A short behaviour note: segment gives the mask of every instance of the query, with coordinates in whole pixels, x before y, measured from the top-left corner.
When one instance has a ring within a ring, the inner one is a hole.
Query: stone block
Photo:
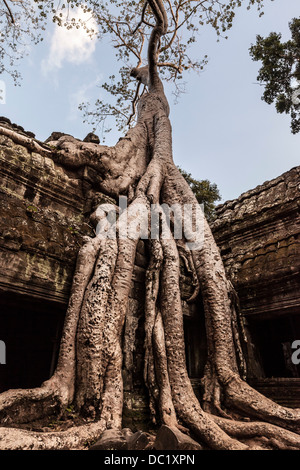
[[[114,429],[110,429],[103,432],[99,440],[88,449],[91,450],[128,450],[128,446],[126,438],[122,432]]]
[[[131,450],[149,450],[153,448],[153,444],[156,437],[148,433],[142,431],[138,431],[130,436],[129,437],[127,441],[128,443],[128,449]]]
[[[188,436],[184,434],[176,428],[163,425],[159,430],[157,434],[156,439],[154,443],[154,449],[157,450],[202,450],[201,445]]]

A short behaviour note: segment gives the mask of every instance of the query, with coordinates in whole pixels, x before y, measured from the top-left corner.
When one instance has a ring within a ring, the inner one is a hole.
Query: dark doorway
[[[300,365],[293,363],[292,356],[294,351],[292,347],[295,340],[300,340],[300,315],[288,315],[284,315],[257,321],[248,318],[251,335],[259,351],[262,364],[266,378],[276,377],[291,378],[300,378]]]
[[[66,307],[51,301],[43,301],[25,296],[9,293],[0,293],[0,340],[4,342],[6,347],[6,364],[0,364],[0,392],[13,388],[30,388],[38,386],[52,375],[57,360],[59,343],[61,336]]]
[[[199,379],[203,376],[204,368],[207,358],[206,337],[204,315],[197,314],[192,316],[188,316],[184,315],[184,333],[185,339],[186,357],[187,369],[189,377],[193,379]]]

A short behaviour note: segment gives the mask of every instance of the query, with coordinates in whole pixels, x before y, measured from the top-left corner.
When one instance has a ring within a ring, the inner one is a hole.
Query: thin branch
[[[188,20],[196,11],[200,6],[204,8],[207,12],[208,10],[208,8],[206,8],[202,5],[208,1],[206,0],[202,0],[204,1],[199,2],[191,11],[179,25],[177,24],[176,28],[174,29],[176,30],[180,29]],[[181,6],[185,4],[188,2],[184,2]]]
[[[130,115],[128,119],[127,124],[129,126],[132,119],[135,116],[136,112],[136,103],[139,95],[139,91],[141,83],[139,80],[136,90],[135,95],[132,101],[132,113]]]
[[[141,18],[138,24],[134,30],[133,30],[132,34],[133,36],[143,23],[147,24],[148,26],[152,26],[153,28],[153,25],[152,25],[147,22],[145,22],[144,18],[146,11],[146,9],[148,5],[148,0],[146,0],[142,10],[142,13]]]
[[[143,32],[144,31],[140,31],[141,39],[142,37],[141,44],[141,45],[139,53],[140,58],[138,63],[137,67],[140,67],[141,63],[142,65],[142,60],[141,58],[145,40],[145,36]]]
[[[172,6],[171,1],[169,0],[167,0],[167,2],[169,6],[171,14],[175,24],[176,24],[176,20]],[[176,13],[178,12],[178,8],[177,7]]]
[[[125,47],[129,50],[136,56],[138,60],[140,60],[140,56],[139,55],[125,40],[121,34],[118,25],[118,23],[116,23],[116,28],[113,28],[112,24],[107,19],[103,18],[104,21],[107,25],[110,30],[119,38],[122,43],[115,46],[114,45],[115,48],[120,47]]]
[[[183,70],[182,67],[170,62],[160,62],[156,64],[158,65],[156,66],[161,67],[168,67],[173,69],[177,72],[181,74]]]
[[[15,22],[14,17],[10,8],[6,0],[3,0],[3,2],[5,5],[8,11],[12,23],[15,24]]]

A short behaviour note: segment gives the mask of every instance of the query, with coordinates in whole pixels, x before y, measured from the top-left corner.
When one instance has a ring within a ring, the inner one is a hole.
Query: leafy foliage
[[[256,44],[251,46],[250,50],[250,54],[253,60],[262,62],[262,67],[260,68],[257,80],[265,86],[262,98],[266,103],[271,104],[275,102],[275,106],[278,113],[283,113],[290,114],[291,118],[291,130],[294,135],[300,131],[300,19],[294,18],[289,25],[291,33],[291,39],[286,42],[282,42],[280,33],[271,32],[268,37],[264,38],[258,34],[256,40]]]
[[[216,184],[212,183],[208,180],[197,180],[193,178],[191,174],[182,169],[183,168],[178,167],[180,172],[187,182],[192,190],[199,204],[203,204],[206,218],[210,221],[214,219],[215,213],[216,201],[220,201],[221,197],[219,191]]]
[[[109,35],[116,54],[117,61],[122,64],[118,78],[114,76],[110,77],[110,83],[103,83],[102,88],[107,92],[108,100],[97,100],[96,105],[91,108],[89,103],[81,105],[86,121],[95,126],[106,123],[108,116],[113,116],[119,130],[135,124],[136,110],[135,102],[138,101],[139,93],[147,92],[146,88],[137,90],[137,85],[129,79],[130,69],[144,65],[148,62],[145,51],[153,26],[150,9],[146,0],[133,0],[128,2],[117,0],[113,0],[106,3],[98,2],[101,6],[101,11],[94,9],[93,13],[97,18],[101,35]],[[164,81],[173,84],[173,91],[176,100],[185,89],[184,76],[189,71],[200,72],[208,62],[208,57],[204,54],[202,58],[193,58],[190,54],[200,29],[206,25],[213,27],[219,37],[223,35],[232,27],[236,8],[246,4],[248,8],[255,3],[262,14],[263,0],[166,0],[165,6],[168,17],[168,32],[162,39],[158,61],[161,77]],[[132,102],[132,106],[128,104],[128,99]],[[104,131],[109,131],[110,127],[106,127]],[[141,17],[142,21],[137,22]]]
[[[135,123],[136,105],[140,93],[147,91],[141,87],[137,90],[136,81],[130,80],[130,70],[134,67],[138,67],[147,63],[146,47],[154,25],[150,8],[146,0],[87,0],[83,2],[72,0],[61,1],[23,0],[0,0],[0,25],[1,29],[0,44],[0,73],[6,70],[17,81],[20,75],[12,67],[26,52],[27,45],[32,41],[36,43],[42,40],[42,35],[50,20],[63,28],[84,28],[89,36],[101,39],[106,36],[110,39],[118,63],[121,64],[118,76],[112,76],[102,86],[108,98],[104,100],[99,99],[93,108],[88,103],[80,105],[86,120],[96,128],[101,125],[109,132],[108,118],[112,117],[118,128],[123,129]],[[164,4],[168,18],[168,33],[163,37],[160,47],[158,64],[162,78],[174,85],[174,93],[177,98],[184,90],[183,76],[189,71],[201,71],[208,61],[207,56],[192,58],[191,53],[192,47],[201,28],[206,25],[213,27],[218,36],[223,36],[232,27],[236,8],[246,4],[248,9],[252,5],[256,5],[261,14],[264,0],[166,0]],[[74,13],[79,9],[92,17],[93,23],[78,19]],[[89,25],[97,23],[97,29]]]
[[[13,78],[15,84],[19,84],[21,76],[16,67],[21,58],[28,52],[28,46],[30,42],[36,44],[43,40],[42,35],[46,25],[46,17],[45,8],[39,9],[36,4],[37,2],[29,0],[14,0],[13,2],[8,0],[4,1],[0,1],[0,74],[7,73]]]

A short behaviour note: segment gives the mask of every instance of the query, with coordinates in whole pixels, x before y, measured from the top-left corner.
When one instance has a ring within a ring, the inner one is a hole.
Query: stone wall
[[[292,342],[300,339],[300,167],[294,168],[278,177],[243,194],[237,200],[229,201],[217,208],[217,218],[212,227],[215,238],[219,246],[226,269],[239,295],[241,311],[248,334],[248,378],[251,383],[264,393],[280,402],[295,406],[300,406],[300,367],[291,362]],[[284,392],[284,388],[290,392]]]
[[[82,242],[82,236],[93,233],[84,214],[84,201],[82,195],[81,181],[74,175],[68,174],[61,168],[54,164],[52,160],[33,153],[29,153],[24,147],[14,144],[8,137],[0,136],[0,159],[1,197],[0,202],[1,220],[0,243],[1,254],[0,283],[1,290],[8,290],[45,300],[49,300],[61,303],[67,303],[69,290],[76,259],[78,249]]]
[[[245,316],[256,315],[280,314],[284,309],[299,313],[300,295],[300,166],[290,170],[277,178],[241,195],[238,199],[227,202],[217,208],[217,219],[212,226],[213,232],[220,249],[228,273],[239,293],[242,310]]]

